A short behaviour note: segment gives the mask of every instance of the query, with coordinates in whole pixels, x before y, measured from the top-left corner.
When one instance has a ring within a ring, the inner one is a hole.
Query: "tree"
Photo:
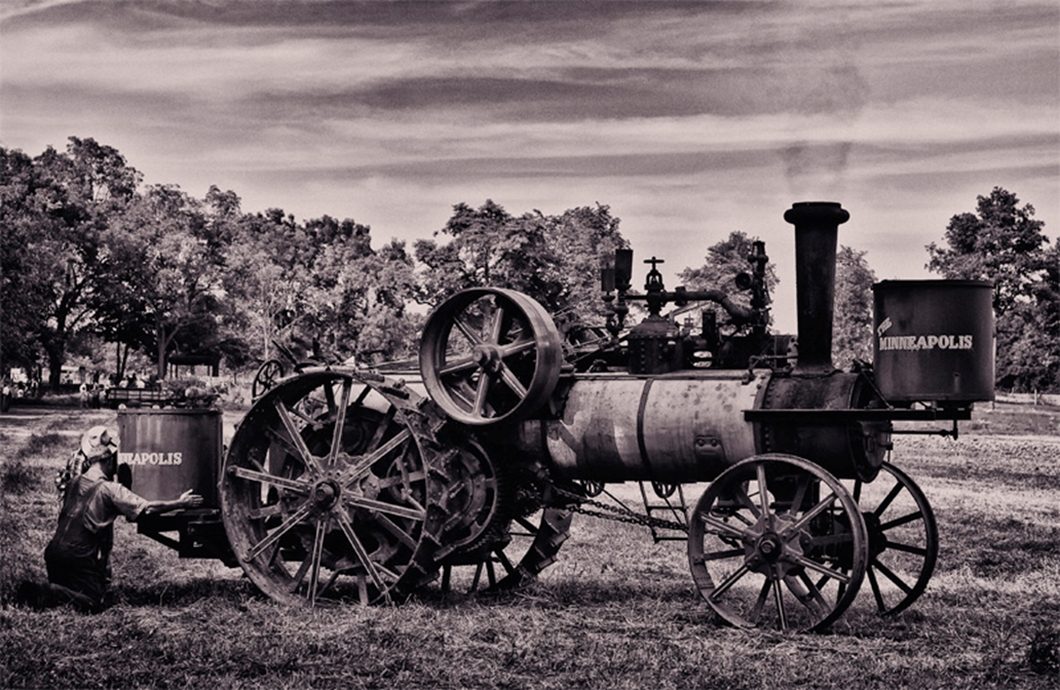
[[[930,258],[927,267],[949,278],[987,280],[994,282],[994,307],[997,324],[996,372],[998,385],[1018,390],[1056,389],[1060,384],[1060,364],[1056,361],[1060,350],[1060,292],[1057,288],[1060,258],[1056,247],[1049,248],[1043,221],[1034,218],[1035,210],[1029,203],[1020,207],[1017,195],[996,186],[988,197],[978,196],[976,212],[953,215],[947,227],[944,248],[932,243],[927,248]]]
[[[934,243],[927,245],[930,258],[927,268],[948,278],[994,281],[994,308],[999,318],[1012,308],[1018,299],[1027,296],[1030,288],[1043,268],[1043,247],[1049,240],[1043,233],[1044,222],[1033,218],[1035,210],[1029,203],[1021,207],[1016,195],[1000,187],[995,187],[989,196],[977,196],[977,212],[956,214],[951,218],[945,232],[946,247],[940,247]]]
[[[301,223],[276,208],[244,218],[229,255],[229,292],[236,298],[250,330],[254,334],[252,351],[269,359],[271,342],[281,342],[318,359],[345,359],[352,355],[367,357],[378,353],[385,357],[406,354],[412,335],[405,312],[405,303],[411,299],[414,282],[412,262],[402,243],[392,242],[375,251],[371,246],[370,228],[351,219],[338,220],[327,215]]]
[[[562,309],[574,320],[589,323],[598,323],[608,312],[602,297],[600,282],[600,266],[613,264],[615,250],[629,246],[619,231],[619,219],[611,215],[609,206],[597,203],[594,207],[586,206],[569,209],[558,216],[542,216],[546,226],[546,239],[556,258],[555,269],[562,287],[557,299],[557,310]]]
[[[732,231],[728,238],[708,247],[703,266],[684,269],[678,276],[689,290],[719,289],[728,292],[733,301],[745,307],[750,307],[751,292],[739,292],[734,284],[737,274],[751,271],[752,266],[748,259],[752,252],[754,239],[741,231]],[[766,288],[771,293],[779,281],[772,263],[766,266]]]
[[[112,279],[107,285],[107,296],[97,307],[101,313],[120,316],[114,319],[126,333],[142,333],[155,354],[159,378],[164,377],[167,357],[182,336],[189,336],[183,344],[193,350],[211,349],[217,342],[217,320],[224,307],[222,252],[211,243],[202,203],[172,185],[155,185],[147,189],[120,215],[115,217],[108,229],[106,262]],[[128,309],[114,303],[125,299],[133,307]]]
[[[853,360],[872,361],[873,304],[872,287],[877,278],[865,259],[866,251],[858,251],[846,246],[841,246],[836,256],[836,276],[832,350],[833,362],[840,368],[847,368]]]
[[[1000,387],[1013,390],[1031,392],[1060,390],[1060,243],[1044,251],[1044,268],[1039,277],[1029,288],[1029,298],[1016,301],[1013,307],[997,322],[997,382]]]
[[[38,181],[31,159],[20,151],[0,148],[0,378],[4,377],[12,364],[31,366],[36,360],[37,341],[32,334],[38,329],[37,316],[44,305],[34,302],[36,284],[39,279],[29,271],[35,266],[27,252],[36,225],[43,215],[33,202]]]
[[[627,245],[618,230],[619,222],[605,205],[570,209],[555,217],[534,210],[516,218],[490,199],[476,210],[463,203],[455,205],[447,225],[435,234],[449,237],[449,241],[422,240],[415,242],[415,257],[422,267],[419,273],[418,300],[435,305],[457,291],[470,287],[489,286],[515,289],[534,298],[553,314],[562,314],[568,320],[589,321],[600,315],[599,268],[603,259],[612,260],[614,249]]]
[[[3,181],[13,195],[4,215],[15,220],[5,233],[14,233],[21,255],[19,300],[23,301],[24,328],[46,353],[51,387],[58,387],[67,347],[72,337],[92,322],[92,297],[105,270],[100,258],[105,255],[102,236],[109,218],[120,213],[135,195],[141,176],[117,150],[88,139],[70,137],[65,154],[49,148],[32,160],[31,171],[16,163],[17,177]],[[9,180],[20,192],[8,187]]]

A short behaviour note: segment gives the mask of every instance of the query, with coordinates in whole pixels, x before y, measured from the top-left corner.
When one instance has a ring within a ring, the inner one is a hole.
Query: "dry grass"
[[[892,620],[880,620],[863,597],[829,635],[792,635],[734,630],[720,625],[693,592],[682,544],[653,545],[636,527],[578,519],[558,562],[536,585],[522,592],[495,597],[444,599],[434,591],[398,608],[345,607],[319,611],[287,610],[261,598],[239,573],[212,562],[183,561],[122,523],[113,560],[118,605],[101,614],[83,617],[68,611],[35,612],[9,602],[0,605],[0,687],[331,687],[750,688],[1056,688],[1060,612],[1060,441],[1054,438],[1000,437],[971,434],[956,441],[901,437],[893,459],[919,481],[934,504],[942,538],[941,560],[927,593],[913,609]],[[56,506],[50,483],[41,482],[23,493],[5,493],[0,521],[0,594],[14,578],[43,577],[40,554],[53,528]],[[25,465],[47,475],[65,459],[67,448],[48,445],[24,457]],[[73,439],[86,417],[45,420]],[[23,448],[32,434],[20,434],[0,452],[4,462]],[[0,418],[0,433],[16,435]]]

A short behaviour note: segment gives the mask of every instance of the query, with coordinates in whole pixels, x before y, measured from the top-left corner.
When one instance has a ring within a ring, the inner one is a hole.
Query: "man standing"
[[[148,501],[113,480],[117,467],[117,445],[105,427],[97,426],[88,430],[82,438],[80,449],[88,468],[66,485],[57,530],[44,552],[51,592],[60,603],[68,602],[85,611],[96,611],[104,607],[104,597],[109,580],[109,558],[113,541],[113,524],[118,515],[123,515],[130,521],[135,521],[142,515],[200,506],[203,499],[190,490],[172,501]]]

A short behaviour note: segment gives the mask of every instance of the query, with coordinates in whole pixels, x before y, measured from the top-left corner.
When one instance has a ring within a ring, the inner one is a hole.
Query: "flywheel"
[[[420,371],[428,394],[450,419],[469,426],[484,426],[524,419],[547,403],[558,381],[563,355],[560,335],[550,315],[537,301],[514,290],[491,288],[471,288],[451,296],[431,313],[425,325],[419,352]]]

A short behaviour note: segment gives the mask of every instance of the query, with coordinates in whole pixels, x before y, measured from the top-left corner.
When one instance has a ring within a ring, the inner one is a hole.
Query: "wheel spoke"
[[[290,440],[297,452],[304,465],[315,472],[321,473],[322,469],[317,462],[317,460],[309,451],[294,421],[289,412],[281,400],[277,399],[274,406],[277,413]]]
[[[850,583],[851,578],[847,575],[803,556],[795,555],[793,560],[804,567],[815,571],[821,574],[826,575],[844,584]]]
[[[248,510],[248,516],[253,520],[266,519],[270,517],[274,517],[282,514],[283,510],[283,505],[278,503]]]
[[[309,595],[310,604],[315,604],[318,592],[323,546],[326,520],[319,520],[316,525],[313,546],[311,555],[312,563],[310,572]]]
[[[490,589],[495,588],[497,583],[495,570],[492,559],[487,554],[485,562],[487,577]]]
[[[529,520],[524,517],[516,517],[514,520],[529,532],[531,536],[536,535],[540,528],[529,521]]]
[[[385,586],[374,562],[370,559],[369,555],[361,542],[354,532],[353,526],[348,517],[343,511],[337,511],[335,515],[342,531],[353,549],[356,556],[373,582],[379,590],[385,592],[386,590]],[[366,593],[362,593],[362,597],[366,597]]]
[[[862,490],[863,484],[862,480],[859,479],[854,482],[852,494],[852,497],[855,503],[860,503],[860,498]]]
[[[426,518],[426,513],[421,509],[410,508],[396,505],[373,499],[356,496],[345,496],[344,501],[347,505],[358,507],[403,518],[422,521]]]
[[[702,514],[701,519],[704,524],[717,530],[720,534],[742,539],[746,538],[746,533],[738,528],[714,517],[707,514]]]
[[[490,336],[490,342],[493,344],[500,344],[500,340],[503,333],[503,320],[505,315],[503,307],[499,304],[497,304],[491,325]]]
[[[726,550],[716,551],[702,555],[702,562],[720,560],[746,555],[745,549],[740,548]]]
[[[749,618],[753,626],[757,624],[760,618],[772,586],[772,581],[768,576],[764,578],[763,583],[755,603],[749,614]]]
[[[768,525],[772,526],[774,520],[769,508],[769,501],[767,484],[765,467],[765,463],[761,462],[756,465],[756,477],[758,485],[759,502],[761,514],[766,516]]]
[[[268,484],[302,494],[307,494],[310,489],[309,483],[296,479],[287,478],[236,466],[229,470],[230,474],[242,479]]]
[[[391,425],[396,415],[396,408],[392,406],[388,408],[383,417],[373,431],[373,435],[365,449],[365,452],[369,453],[377,449]]]
[[[926,556],[929,552],[926,548],[897,542],[887,541],[886,548],[922,556]]]
[[[304,579],[312,564],[312,554],[309,554],[302,562],[296,572],[293,576],[292,581],[288,588],[288,592],[295,593],[297,591]]]
[[[804,570],[798,573],[798,579],[806,589],[805,597],[801,597],[796,593],[796,598],[805,605],[817,617],[822,620],[828,616],[830,609],[821,592],[814,584]],[[789,586],[793,593],[797,592],[791,587],[799,582],[789,582],[790,576],[784,580]]]
[[[421,481],[426,477],[423,471],[404,472],[402,476],[390,477],[379,480],[378,487],[381,489],[389,488],[400,484],[404,486],[407,482]],[[404,468],[403,463],[401,468]]]
[[[483,371],[478,380],[475,399],[473,405],[472,414],[478,417],[483,417],[485,413],[486,400],[490,382],[490,377]]]
[[[745,575],[750,571],[749,567],[745,562],[735,571],[731,574],[708,595],[710,599],[715,600],[721,596]]]
[[[536,344],[534,340],[525,340],[501,346],[500,351],[500,357],[503,359],[526,352],[533,349]]]
[[[839,544],[848,543],[853,539],[853,534],[849,532],[839,533],[840,534],[824,535],[810,538],[810,546],[815,547],[830,546]]]
[[[371,466],[404,444],[411,438],[411,433],[405,428],[380,447],[366,456],[362,456],[358,463],[345,473],[344,481],[347,488],[369,471]]]
[[[411,549],[416,549],[417,543],[415,539],[392,521],[385,515],[380,514],[376,518],[377,523],[406,546]]]
[[[907,584],[885,565],[877,559],[873,564],[879,571],[897,586],[907,595],[912,593],[912,588]]]
[[[470,357],[465,357],[456,360],[439,369],[438,374],[442,376],[463,372],[476,369],[478,366],[478,362]]]
[[[504,552],[503,548],[498,547],[494,551],[499,561],[504,568],[507,574],[510,575],[515,572],[515,568]]]
[[[781,536],[786,538],[795,532],[803,528],[812,520],[831,506],[831,504],[839,497],[832,491],[828,497],[824,498],[808,511],[794,523],[786,528]]]
[[[798,477],[796,488],[791,504],[787,513],[790,517],[796,515],[801,506],[810,483],[810,477],[804,474]]]
[[[875,573],[875,569],[870,565],[866,571],[870,584],[871,589],[879,611],[881,613],[886,612],[887,608],[882,596],[882,594]]]
[[[917,511],[882,524],[879,529],[882,531],[887,531],[891,529],[914,521],[923,517],[923,512]]]
[[[499,364],[499,371],[502,379],[515,394],[521,399],[525,398],[528,394],[526,387],[521,383],[512,370],[502,363]]]
[[[779,579],[772,579],[779,624],[781,632],[787,630],[787,619],[783,597],[783,590]]]
[[[895,485],[875,509],[873,512],[878,518],[882,515],[902,490],[904,488],[901,482],[897,482]]]
[[[473,331],[463,319],[458,317],[453,320],[454,325],[464,337],[468,340],[471,345],[479,345],[482,341],[481,337]]]
[[[351,379],[344,379],[339,398],[334,431],[328,457],[327,464],[329,468],[334,466],[337,461],[338,455],[342,448],[342,438],[345,426],[349,401],[353,383]]]
[[[322,387],[329,416],[337,418],[337,409],[332,380],[327,380]]]
[[[256,544],[249,549],[246,556],[246,560],[254,560],[270,546],[275,543],[287,533],[296,525],[310,515],[311,509],[307,503],[293,513],[276,528]]]
[[[732,497],[750,511],[756,520],[761,518],[761,513],[759,509],[741,486],[737,486],[732,493]]]

